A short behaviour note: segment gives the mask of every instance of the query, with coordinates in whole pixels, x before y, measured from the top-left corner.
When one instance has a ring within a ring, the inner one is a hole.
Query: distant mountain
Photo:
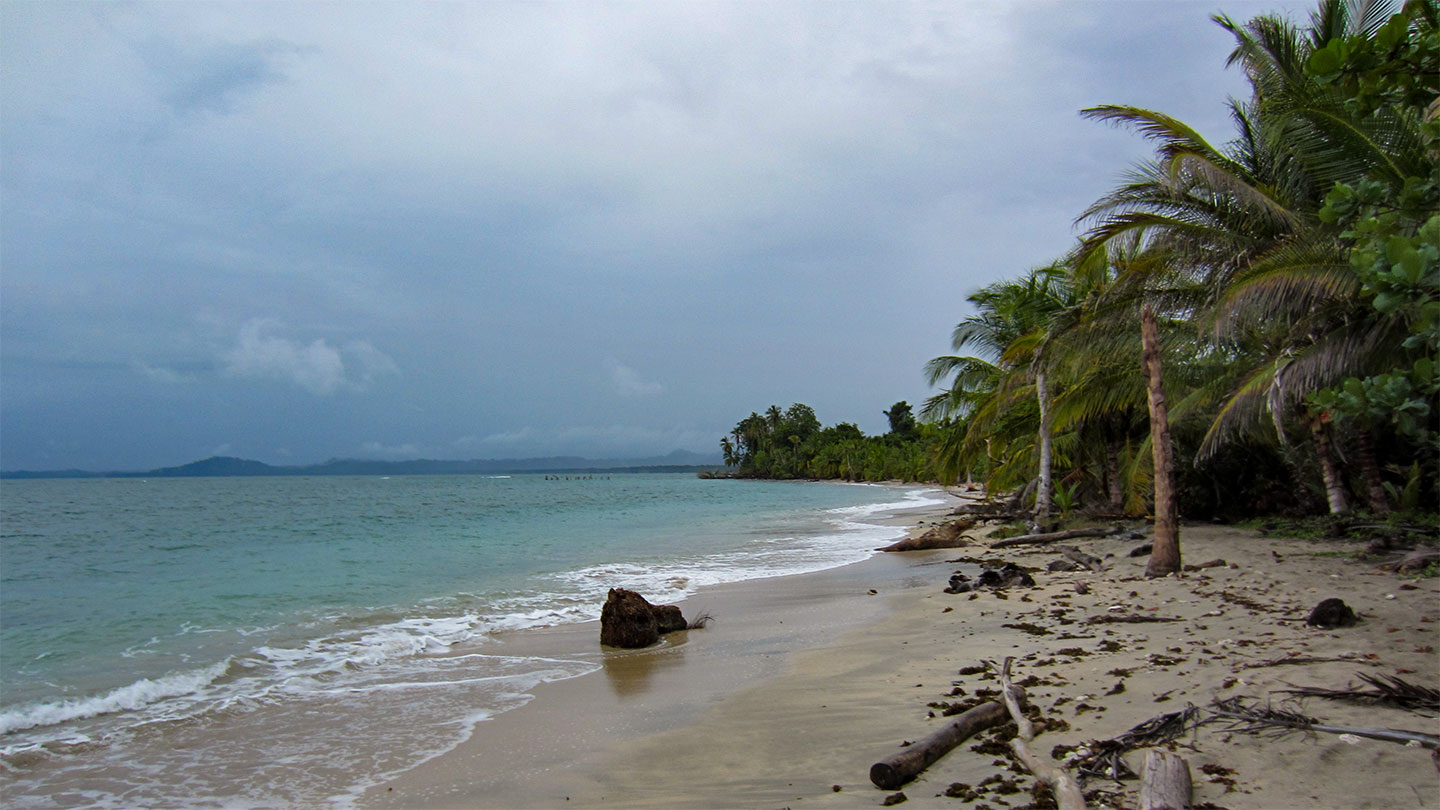
[[[690,471],[723,466],[720,457],[678,450],[664,456],[627,459],[595,459],[567,456],[509,459],[429,460],[386,461],[359,459],[332,459],[319,464],[292,466],[276,466],[257,461],[232,457],[217,456],[174,467],[167,467],[141,472],[94,472],[78,470],[42,471],[0,471],[0,478],[14,479],[111,477],[128,478],[357,475],[437,475],[584,472],[602,470],[635,472],[658,471]]]

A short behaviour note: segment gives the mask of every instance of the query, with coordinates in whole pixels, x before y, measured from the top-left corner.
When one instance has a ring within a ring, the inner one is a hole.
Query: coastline
[[[1356,673],[1395,674],[1429,686],[1440,673],[1440,580],[1402,581],[1365,563],[1320,556],[1323,544],[1263,537],[1230,527],[1186,526],[1183,536],[1190,559],[1223,558],[1230,564],[1161,580],[1142,579],[1143,560],[1125,556],[1134,541],[1081,540],[1082,548],[1105,559],[1103,572],[1046,573],[1042,568],[1059,553],[1045,546],[993,552],[981,544],[961,549],[885,554],[829,571],[724,585],[701,591],[683,603],[688,616],[709,610],[717,623],[643,651],[600,650],[595,622],[523,633],[502,640],[517,655],[589,648],[604,672],[539,686],[531,703],[478,724],[468,742],[365,793],[363,807],[796,807],[875,807],[888,793],[868,784],[869,764],[938,727],[928,704],[996,685],[987,674],[957,675],[983,660],[1017,656],[1017,677],[1038,676],[1030,697],[1043,714],[1069,723],[1036,738],[1035,751],[1112,737],[1159,714],[1233,695],[1281,702],[1271,691],[1297,685],[1337,688],[1356,683]],[[1427,750],[1326,734],[1255,737],[1208,726],[1186,738],[1197,803],[1236,810],[1299,807],[1440,807],[1440,782]],[[953,782],[975,785],[1007,770],[1002,760],[973,752],[970,739],[903,789],[913,807],[965,807],[943,793]],[[1009,559],[1039,570],[1035,589],[945,595],[942,588],[960,558]],[[1310,698],[1303,709],[1329,723],[1440,733],[1440,720],[1413,712]],[[1362,616],[1359,626],[1325,631],[1304,626],[1310,607],[1326,596],[1341,596]],[[1122,806],[1133,806],[1138,783],[1092,782]],[[1159,616],[1176,622],[1085,624],[1088,619],[1118,614]],[[936,520],[956,504],[951,502],[894,518],[901,525]],[[1032,797],[981,792],[996,807],[1024,805]]]

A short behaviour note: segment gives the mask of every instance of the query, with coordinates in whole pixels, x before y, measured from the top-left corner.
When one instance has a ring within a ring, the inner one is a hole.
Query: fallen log
[[[1108,529],[1095,527],[1026,535],[1000,540],[991,544],[991,548],[1003,548],[1024,545],[1035,545],[1082,537],[1096,537],[1103,536],[1109,533]]]
[[[1193,795],[1192,779],[1187,762],[1179,756],[1161,750],[1151,749],[1146,752],[1139,795],[1139,810],[1188,810],[1192,807]]]
[[[870,770],[870,781],[881,789],[894,790],[909,782],[963,741],[978,732],[1005,723],[1009,718],[1006,707],[1000,703],[992,701],[973,708],[957,716],[943,727],[920,741],[875,763]]]
[[[976,520],[962,519],[948,522],[935,527],[913,538],[907,538],[877,550],[884,552],[897,552],[962,547],[968,544],[969,540],[961,533],[975,526]]]
[[[995,667],[993,662],[986,662],[991,668],[997,670],[1008,712],[1017,725],[1017,736],[1010,741],[1011,750],[1023,766],[1040,782],[1051,788],[1059,810],[1087,810],[1085,799],[1075,778],[1063,767],[1051,761],[1047,764],[1030,750],[1029,744],[1034,738],[1033,725],[1024,712],[1019,700],[1023,695],[1021,688],[1013,683],[1010,676],[1010,671],[1014,658],[1008,656],[1001,667]]]

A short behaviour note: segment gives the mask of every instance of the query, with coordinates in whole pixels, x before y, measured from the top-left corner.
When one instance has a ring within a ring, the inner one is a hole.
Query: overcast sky
[[[1149,106],[1181,117],[1218,142],[1230,138],[1225,98],[1244,93],[1243,77],[1223,66],[1232,42],[1208,17],[1222,11],[1242,20],[1278,8],[1301,20],[1312,4],[1277,0],[982,2],[294,2],[18,2],[0,3],[0,458],[3,469],[143,469],[222,454],[287,464],[333,458],[487,458],[567,454],[614,457],[716,449],[719,438],[752,410],[804,401],[827,424],[851,420],[870,434],[885,431],[883,408],[928,397],[922,364],[944,352],[969,292],[1062,255],[1078,234],[1072,220],[1147,150],[1137,136],[1079,118],[1078,109],[1108,102]]]

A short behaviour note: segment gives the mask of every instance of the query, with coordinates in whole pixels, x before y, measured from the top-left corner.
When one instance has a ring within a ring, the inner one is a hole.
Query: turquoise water
[[[934,492],[857,485],[700,480],[691,475],[616,475],[549,479],[544,476],[358,477],[7,481],[0,486],[0,750],[5,764],[4,799],[21,802],[43,780],[50,794],[67,779],[65,765],[133,769],[133,786],[195,769],[186,796],[209,790],[199,774],[223,755],[207,756],[204,738],[184,742],[185,755],[141,756],[134,753],[157,728],[191,728],[210,717],[263,713],[268,750],[285,750],[293,765],[315,755],[334,767],[335,751],[314,751],[301,722],[287,744],[287,722],[305,715],[385,716],[385,706],[350,712],[346,703],[424,687],[443,697],[425,702],[425,715],[412,717],[398,759],[452,746],[465,727],[523,702],[536,683],[586,674],[594,665],[575,661],[524,660],[486,653],[485,640],[496,632],[597,618],[607,588],[631,587],[655,601],[677,602],[705,585],[817,570],[858,561],[899,531],[864,523],[868,515],[934,500]],[[84,803],[123,806],[140,795],[116,788],[87,796]],[[195,804],[159,794],[144,794],[146,803]],[[315,797],[292,793],[278,803],[314,803]],[[384,771],[385,763],[355,762],[349,768]],[[34,773],[16,763],[34,763],[43,751],[44,767]]]

